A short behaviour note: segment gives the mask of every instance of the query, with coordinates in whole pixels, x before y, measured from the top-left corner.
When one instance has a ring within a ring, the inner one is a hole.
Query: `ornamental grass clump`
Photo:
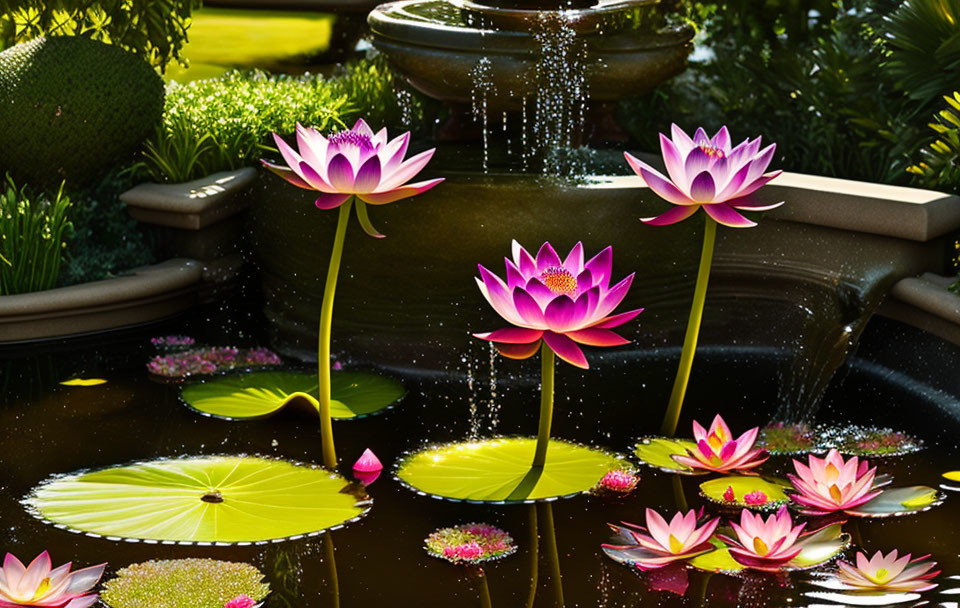
[[[248,564],[207,559],[182,559],[144,562],[119,570],[117,577],[104,583],[101,599],[109,608],[223,608],[225,604],[241,595],[245,595],[259,602],[270,593],[269,585],[263,582],[263,574],[256,568]]]
[[[0,295],[8,295],[46,290],[55,287],[58,279],[66,239],[72,234],[73,228],[68,213],[72,205],[71,200],[63,192],[62,186],[54,198],[34,192],[25,187],[18,187],[8,174],[5,192],[0,190],[0,258]]]

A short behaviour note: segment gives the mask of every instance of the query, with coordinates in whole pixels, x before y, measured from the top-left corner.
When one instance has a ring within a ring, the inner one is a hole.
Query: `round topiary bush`
[[[87,181],[112,164],[132,156],[140,144],[158,125],[163,113],[164,87],[161,77],[143,60],[119,48],[83,37],[55,36],[19,44],[0,53],[0,125],[0,169],[8,169],[18,180],[48,187],[66,179],[73,185]]]

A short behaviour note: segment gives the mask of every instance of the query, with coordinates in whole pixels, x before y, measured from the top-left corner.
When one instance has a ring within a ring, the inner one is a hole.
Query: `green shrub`
[[[7,175],[4,190],[0,195],[0,256],[9,263],[0,263],[0,296],[46,290],[55,287],[59,274],[65,242],[73,230],[67,214],[72,202],[61,189],[54,198],[17,186],[11,177]]]
[[[130,175],[120,176],[114,172],[83,190],[70,193],[74,204],[71,213],[73,228],[72,234],[68,239],[58,285],[64,286],[109,278],[156,261],[149,233],[129,215],[125,204],[119,200],[119,194],[132,186]]]
[[[200,7],[202,0],[0,0],[0,50],[42,36],[68,35],[83,36],[112,44],[138,55],[161,70],[171,61],[181,59],[181,51],[186,40],[192,11]]]
[[[39,186],[52,186],[66,178],[73,186],[90,180],[107,167],[131,157],[162,117],[164,91],[162,80],[149,65],[126,51],[85,38],[59,36],[50,38],[39,38],[0,52],[0,123],[7,126],[0,131],[0,165],[20,180]]]
[[[887,19],[885,26],[890,49],[890,59],[887,67],[911,98],[926,108],[955,88],[960,80],[960,3],[955,0],[905,0]]]
[[[297,123],[325,130],[343,129],[361,116],[373,125],[411,126],[421,122],[423,112],[418,98],[406,92],[396,93],[393,76],[381,58],[352,63],[334,77],[270,75],[260,71],[247,72],[233,71],[218,78],[169,85],[163,124],[147,142],[139,168],[155,181],[187,182],[215,172],[234,169],[252,164],[266,151],[274,146],[270,133],[293,134]],[[401,105],[397,94],[406,95],[407,103]]]

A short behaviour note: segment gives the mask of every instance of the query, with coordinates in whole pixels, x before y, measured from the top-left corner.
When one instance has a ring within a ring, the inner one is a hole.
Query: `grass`
[[[187,69],[174,63],[168,66],[165,77],[169,81],[185,82],[218,76],[234,68],[259,68],[274,71],[282,71],[328,49],[335,16],[328,13],[210,8],[195,11],[188,33],[189,42],[184,46],[183,55],[190,61]]]

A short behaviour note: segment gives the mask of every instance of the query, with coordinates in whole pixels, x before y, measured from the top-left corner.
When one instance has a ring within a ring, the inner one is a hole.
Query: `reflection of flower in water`
[[[260,367],[281,365],[282,361],[275,353],[265,348],[240,349],[233,347],[210,347],[196,349],[154,357],[147,365],[148,371],[154,375],[173,378],[180,378],[201,374],[210,374],[246,366]]]
[[[183,335],[171,335],[167,336],[160,336],[152,338],[150,341],[152,345],[160,349],[169,349],[174,350],[195,345],[196,340],[192,337]]]
[[[425,548],[430,555],[456,563],[477,563],[501,558],[516,552],[516,547],[511,536],[504,531],[488,524],[480,523],[471,523],[437,530],[425,539]]]

